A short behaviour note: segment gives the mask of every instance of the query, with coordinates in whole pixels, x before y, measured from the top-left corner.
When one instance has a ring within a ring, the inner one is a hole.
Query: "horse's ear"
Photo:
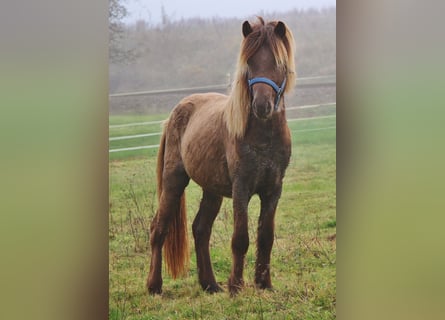
[[[284,23],[280,21],[278,21],[277,25],[275,27],[274,31],[280,38],[284,38],[286,34],[286,27]]]
[[[248,21],[244,21],[243,25],[242,26],[242,30],[244,37],[247,37],[252,31],[252,29],[250,23]]]

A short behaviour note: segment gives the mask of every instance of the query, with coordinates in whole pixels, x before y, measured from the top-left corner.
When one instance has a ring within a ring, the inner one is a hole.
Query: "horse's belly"
[[[185,169],[189,176],[194,181],[204,189],[215,194],[222,195],[226,197],[231,197],[232,193],[232,183],[230,177],[226,158],[223,146],[216,141],[209,141],[201,140],[200,144],[195,141],[182,144],[182,157]]]

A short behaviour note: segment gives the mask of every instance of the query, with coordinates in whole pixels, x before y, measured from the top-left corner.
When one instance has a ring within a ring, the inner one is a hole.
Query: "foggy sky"
[[[141,19],[147,21],[152,24],[157,24],[161,22],[161,7],[163,6],[166,13],[171,20],[178,20],[182,18],[200,17],[204,18],[219,17],[223,18],[230,17],[244,18],[262,13],[283,12],[296,8],[300,9],[317,8],[336,6],[336,0],[282,0],[278,1],[274,0],[220,0],[216,1],[202,0],[124,0],[123,4],[125,5],[129,13],[128,17],[124,20],[127,23],[131,23]]]

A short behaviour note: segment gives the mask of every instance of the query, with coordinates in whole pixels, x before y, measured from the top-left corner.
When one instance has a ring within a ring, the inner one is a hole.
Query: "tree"
[[[131,52],[122,47],[122,41],[124,34],[124,25],[122,21],[127,15],[128,13],[127,9],[122,5],[121,0],[109,0],[109,57],[112,62],[120,63],[125,61],[131,56]]]

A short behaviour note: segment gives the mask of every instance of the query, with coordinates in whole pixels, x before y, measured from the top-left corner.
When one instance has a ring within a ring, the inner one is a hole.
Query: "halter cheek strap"
[[[284,79],[281,85],[282,86],[279,86],[273,81],[267,78],[263,77],[257,77],[248,80],[248,84],[251,91],[252,90],[252,86],[257,83],[263,83],[267,84],[273,88],[276,94],[274,109],[275,111],[278,110],[278,106],[287,81],[286,76]]]

